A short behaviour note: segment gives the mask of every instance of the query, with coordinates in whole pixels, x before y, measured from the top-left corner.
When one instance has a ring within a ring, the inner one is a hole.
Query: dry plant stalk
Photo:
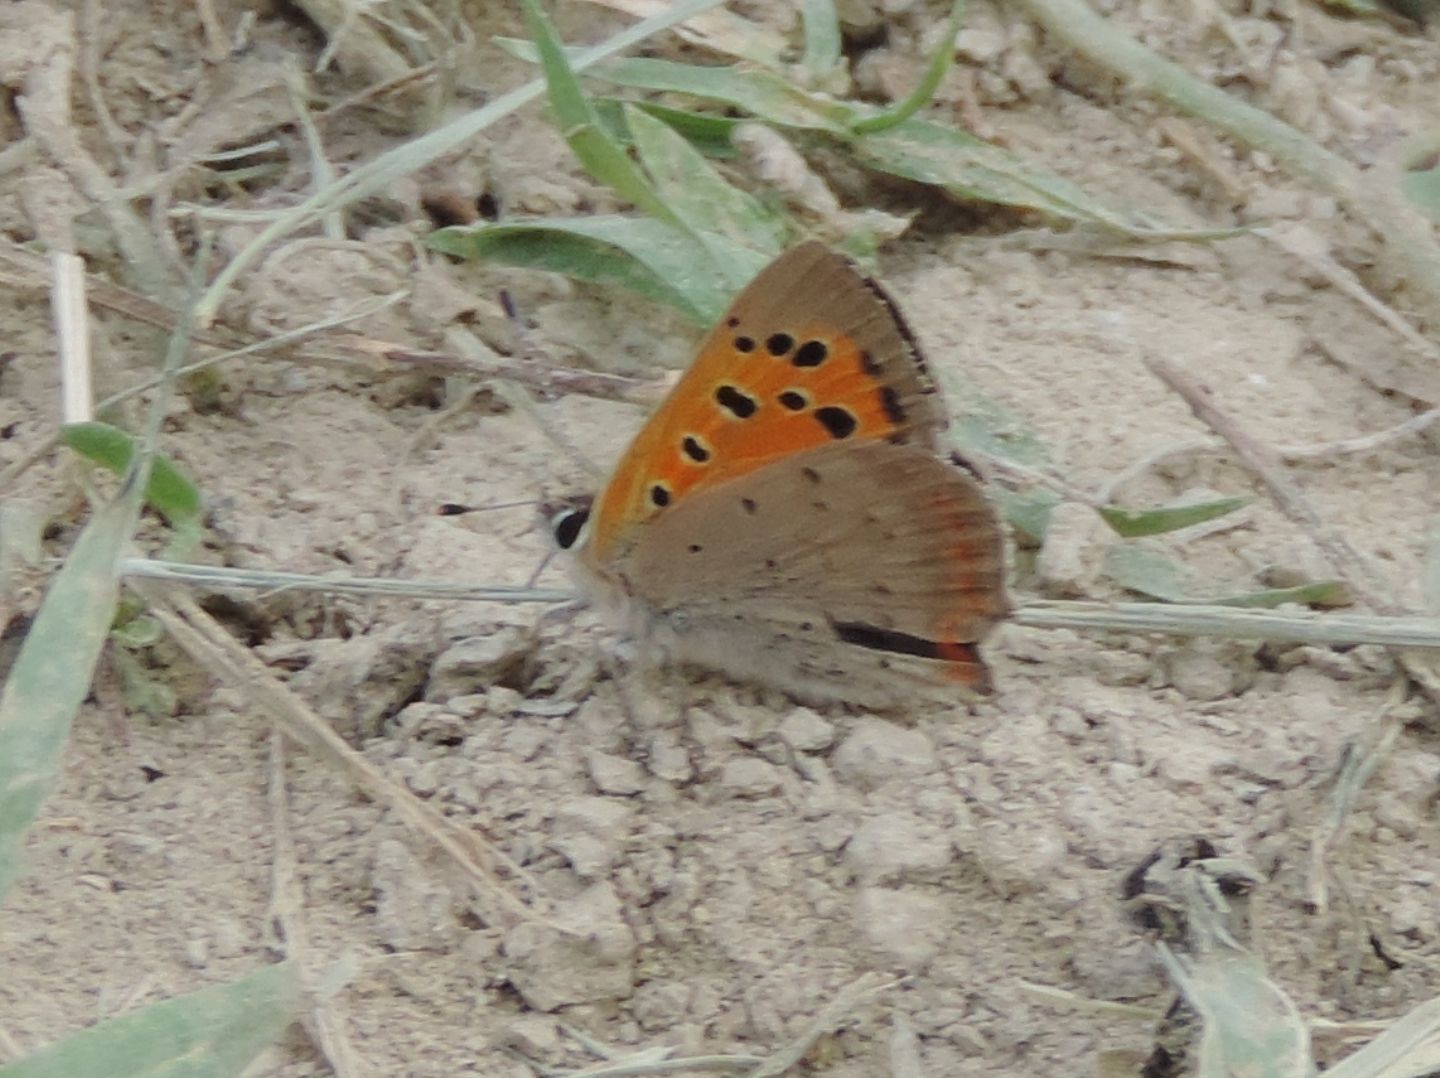
[[[1257,478],[1283,513],[1309,536],[1356,597],[1372,610],[1391,615],[1402,614],[1373,569],[1339,530],[1330,525],[1290,479],[1276,451],[1249,433],[1236,419],[1218,406],[1209,390],[1168,361],[1154,357],[1146,362],[1152,373],[1184,399],[1198,419],[1215,431],[1232,447],[1243,466]],[[1409,678],[1413,679],[1431,701],[1440,705],[1440,678],[1431,659],[1417,652],[1400,651],[1394,658]]]
[[[538,883],[520,866],[479,835],[452,822],[393,781],[351,747],[295,693],[273,676],[267,667],[233,639],[187,595],[146,582],[131,582],[131,586],[145,599],[151,613],[183,649],[197,661],[271,715],[285,734],[347,776],[367,795],[394,811],[403,822],[446,852],[484,896],[498,901],[499,908],[515,919],[555,926],[548,916]],[[531,892],[530,904],[518,899],[496,871],[496,865]]]

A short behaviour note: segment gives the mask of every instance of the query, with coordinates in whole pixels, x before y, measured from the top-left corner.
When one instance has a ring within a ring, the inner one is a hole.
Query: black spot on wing
[[[711,451],[696,437],[692,435],[686,435],[682,440],[682,452],[691,461],[698,464],[707,463],[712,457]]]
[[[717,404],[735,418],[740,419],[747,419],[754,415],[759,406],[757,401],[734,386],[727,384],[719,387],[714,394],[714,398]]]
[[[766,341],[766,347],[768,352],[777,358],[785,356],[794,348],[795,340],[793,336],[784,332],[772,334]]]
[[[857,428],[858,422],[854,414],[844,407],[836,406],[825,406],[815,410],[813,414],[815,418],[833,439],[842,440],[852,435]]]
[[[798,368],[812,368],[820,366],[829,355],[829,349],[824,342],[817,340],[810,340],[801,345],[792,358],[791,363]]]

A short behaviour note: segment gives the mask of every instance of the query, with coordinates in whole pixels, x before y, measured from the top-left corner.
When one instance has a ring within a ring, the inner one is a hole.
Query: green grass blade
[[[1345,605],[1351,601],[1349,589],[1341,581],[1323,580],[1290,587],[1267,589],[1227,596],[1195,600],[1195,602],[1246,608],[1269,609],[1288,604],[1295,604],[1313,607],[1330,608]]]
[[[627,88],[688,95],[739,110],[778,127],[823,132],[842,138],[857,159],[875,170],[940,187],[959,197],[1037,210],[1062,219],[1098,225],[1132,235],[1154,234],[1156,229],[1139,215],[1111,205],[1067,180],[1031,166],[1013,154],[968,133],[910,116],[934,92],[925,79],[903,106],[905,113],[881,113],[803,90],[774,72],[736,66],[698,66],[652,58],[628,58],[597,64],[590,74]],[[540,55],[533,45],[510,39],[496,41],[519,57],[533,61]],[[934,63],[943,75],[943,63],[949,63],[948,47],[937,51]],[[882,129],[863,132],[878,121]]]
[[[220,1078],[241,1073],[258,1054],[277,1039],[294,1018],[303,1001],[298,968],[292,962],[267,966],[241,979],[163,1001],[73,1035],[18,1062],[0,1068],[0,1078],[108,1078],[121,1074],[128,1078]]]
[[[859,121],[852,127],[856,134],[874,133],[894,127],[913,116],[930,101],[953,60],[955,41],[964,17],[966,0],[954,0],[946,31],[927,64],[926,71],[913,91],[893,108],[877,115]]]
[[[632,138],[623,116],[624,109],[631,108],[638,109],[663,122],[681,135],[707,157],[721,159],[738,157],[738,153],[732,141],[733,132],[743,121],[736,118],[719,116],[671,107],[648,101],[630,102],[615,98],[597,98],[594,102],[597,112],[610,129],[627,142]]]
[[[722,104],[785,127],[821,130],[838,135],[846,134],[854,117],[853,110],[830,99],[810,95],[772,71],[734,66],[698,66],[654,58],[636,57],[598,63],[589,74],[626,88],[657,92],[678,93]],[[509,38],[496,38],[496,43],[518,57],[533,62],[539,59],[533,44]]]
[[[842,55],[842,40],[839,19],[832,0],[802,0],[801,10],[804,44],[802,64],[814,82],[824,82],[830,74],[840,67]]]
[[[618,195],[651,216],[677,226],[681,223],[654,190],[621,145],[609,135],[585,93],[548,19],[540,9],[537,0],[521,0],[527,25],[533,39],[545,77],[556,124],[581,163],[592,176],[611,187]]]
[[[153,474],[154,444],[170,397],[174,374],[188,347],[196,306],[188,303],[170,339],[159,385],[141,438],[132,446],[118,496],[97,510],[81,532],[61,569],[54,575],[0,692],[0,902],[19,874],[24,837],[58,777],[64,749],[75,714],[87,696],[96,664],[114,619],[118,603],[119,577],[117,561],[132,535]],[[198,293],[211,245],[206,235],[191,275],[191,295]]]
[[[101,508],[82,531],[63,567],[57,572],[25,638],[0,695],[0,900],[18,875],[24,837],[58,777],[63,753],[73,718],[89,691],[92,673],[110,629],[119,595],[116,561],[133,532],[140,497],[120,497]]]
[[[1110,579],[1126,589],[1169,603],[1219,605],[1249,608],[1272,608],[1289,603],[1311,606],[1330,607],[1342,604],[1346,598],[1346,587],[1338,581],[1314,581],[1292,587],[1266,589],[1220,596],[1195,594],[1187,570],[1158,551],[1144,545],[1126,544],[1113,547],[1106,553],[1105,572]]]
[[[1250,504],[1251,499],[1247,497],[1230,497],[1205,502],[1185,504],[1144,510],[1135,510],[1112,506],[1099,507],[1100,514],[1117,534],[1125,538],[1133,538],[1161,534],[1219,518]]]
[[[723,313],[734,293],[730,275],[716,268],[709,255],[688,233],[652,219],[604,215],[566,220],[540,219],[486,226],[441,229],[427,237],[428,246],[459,257],[488,259],[512,265],[547,270],[595,283],[617,284],[674,307],[696,324],[708,326]]]
[[[162,455],[156,454],[152,460],[149,479],[145,489],[145,501],[163,514],[174,525],[179,527],[196,522],[203,510],[200,491],[175,465]],[[124,474],[134,458],[135,440],[125,431],[104,423],[94,421],[69,424],[61,428],[61,443],[117,474]]]
[[[959,197],[1036,210],[1064,219],[1096,224],[1129,233],[1148,231],[1148,224],[1109,205],[1067,180],[1034,168],[1015,155],[966,132],[923,120],[912,118],[885,130],[854,138],[848,146],[859,161],[875,170],[943,188]]]
[[[720,236],[747,250],[757,252],[757,257],[736,267],[739,275],[731,280],[737,291],[784,246],[787,230],[783,222],[752,196],[727,183],[702,155],[667,124],[634,107],[626,109],[625,119],[638,154],[660,197],[693,233]]]

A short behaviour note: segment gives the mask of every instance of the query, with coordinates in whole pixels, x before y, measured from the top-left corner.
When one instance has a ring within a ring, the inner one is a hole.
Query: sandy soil
[[[1132,1073],[1152,1044],[1152,1022],[1056,1004],[1026,984],[1164,1010],[1169,986],[1119,898],[1125,873],[1174,836],[1200,835],[1262,871],[1255,939],[1273,974],[1306,1014],[1338,1021],[1392,1017],[1436,992],[1440,747],[1422,722],[1400,732],[1329,852],[1329,908],[1312,904],[1311,845],[1348,749],[1373,737],[1398,677],[1384,652],[1000,630],[988,648],[999,692],[985,705],[892,716],[817,712],[726,684],[696,683],[683,710],[610,678],[613,636],[584,615],[537,624],[535,608],[246,595],[214,610],[377,766],[455,820],[480,829],[528,871],[576,936],[507,923],[430,847],[317,760],[293,749],[282,771],[311,970],[351,969],[332,1005],[364,1074],[521,1076],[594,1062],[571,1029],[625,1054],[650,1046],[766,1055],[802,1031],[843,988],[870,970],[904,980],[857,1005],[803,1066],[824,1075]],[[1157,352],[1191,370],[1256,435],[1289,445],[1345,440],[1404,422],[1418,402],[1345,358],[1394,354],[1392,333],[1296,260],[1253,236],[1213,246],[1091,252],[1063,240],[1042,251],[1005,244],[1014,215],[948,206],[922,190],[854,185],[850,200],[922,213],[880,267],[962,412],[982,393],[1043,439],[1065,480],[1085,490],[1204,431],[1141,362]],[[0,1059],[143,1003],[238,976],[285,951],[271,914],[277,847],[270,723],[166,642],[142,651],[150,678],[175,692],[173,714],[138,711],[108,664],[76,725],[63,783],[32,838],[28,871],[0,919]],[[383,379],[339,368],[244,359],[177,402],[163,445],[199,482],[213,510],[203,559],[239,566],[502,583],[523,583],[548,549],[531,507],[439,516],[440,505],[534,501],[590,482],[531,421],[489,393],[437,422],[451,396],[435,378]],[[449,263],[420,250],[422,186],[490,194],[509,212],[574,212],[608,205],[534,109],[478,138],[461,156],[361,206],[344,237],[292,247],[248,275],[227,318],[266,334],[402,289],[410,296],[358,328],[415,347],[441,347],[455,324],[507,344],[494,295],[507,286],[555,355],[634,374],[683,365],[693,332],[635,301],[537,274]],[[1009,146],[1061,173],[1188,227],[1261,219],[1303,223],[1361,272],[1370,262],[1368,236],[1264,160],[1191,128],[1220,170],[1201,170],[1162,133],[1162,110],[1113,86],[1014,17],[974,3],[970,48],[991,54],[946,82],[939,108],[956,108],[970,73],[982,117]],[[325,40],[287,7],[261,8],[244,51],[207,63],[194,4],[132,0],[107,4],[89,45],[109,124],[77,79],[74,117],[84,144],[123,182],[221,146],[277,138],[257,159],[284,166],[229,189],[194,165],[165,173],[173,199],[259,210],[291,203],[310,177],[278,73],[313,66]],[[1365,164],[1432,120],[1440,57],[1436,33],[1334,19],[1312,4],[1183,5],[1128,0],[1106,6],[1151,44]],[[1437,493],[1433,444],[1423,437],[1297,464],[1293,476],[1409,609],[1422,609],[1422,566]],[[43,278],[13,285],[1,318],[0,467],[27,452],[57,421],[54,349]],[[1263,497],[1225,526],[1164,544],[1218,592],[1254,588],[1274,566],[1325,575],[1311,542]],[[17,572],[8,612],[31,610],[86,510],[74,459],[52,453],[8,491],[48,519],[43,564]],[[1118,493],[1131,506],[1259,490],[1227,454],[1191,451],[1145,470]],[[640,422],[635,407],[572,396],[543,401],[540,415],[603,467]],[[520,29],[510,5],[475,5],[456,109],[518,83],[525,72],[485,42]],[[153,367],[164,334],[103,310],[95,315],[101,392],[130,385]],[[863,86],[904,91],[936,5],[890,4],[893,32],[860,61]],[[337,168],[368,160],[407,136],[395,112],[349,108],[322,128]],[[12,240],[33,239],[35,192],[55,175],[27,159],[7,162],[0,217]],[[259,1073],[333,1073],[299,1027]],[[561,21],[572,40],[598,40],[621,22],[574,4]],[[314,80],[325,102],[359,91],[367,80],[330,71]],[[1103,541],[1080,525],[1057,536],[1082,563]],[[213,10],[232,29],[251,5],[220,0]],[[91,268],[113,275],[113,254],[93,249]],[[226,224],[228,250],[257,226]],[[82,247],[104,231],[80,219]]]

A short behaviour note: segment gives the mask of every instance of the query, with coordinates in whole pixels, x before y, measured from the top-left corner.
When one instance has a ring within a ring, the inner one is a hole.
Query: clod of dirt
[[[868,718],[861,721],[836,751],[833,763],[838,775],[858,786],[873,788],[899,776],[914,777],[931,772],[936,766],[934,747],[924,733],[875,718]]]
[[[605,876],[616,862],[634,810],[629,805],[604,797],[578,797],[566,801],[556,813],[550,847],[562,855],[581,879],[592,880]]]
[[[755,757],[737,757],[726,762],[722,768],[717,781],[722,791],[732,797],[754,799],[768,796],[778,791],[782,784],[781,773],[772,765]]]
[[[647,787],[648,781],[643,767],[637,762],[605,753],[591,752],[586,759],[587,771],[593,784],[603,793],[622,796],[638,794]]]
[[[1256,669],[1253,649],[1194,642],[1174,650],[1165,657],[1163,665],[1171,685],[1189,700],[1214,701],[1242,692],[1253,683]]]
[[[947,929],[944,922],[945,906],[939,898],[913,892],[874,887],[863,890],[857,898],[855,906],[856,925],[864,941],[887,959],[913,970],[925,964],[937,955]]]
[[[872,817],[863,822],[855,832],[845,850],[845,863],[852,875],[864,884],[898,881],[919,872],[942,868],[952,860],[951,843],[934,825],[911,813],[896,811]]]
[[[530,922],[515,927],[506,936],[501,950],[508,962],[507,979],[532,1009],[549,1013],[567,1005],[629,998],[634,989],[637,944],[634,934],[623,919],[619,899],[609,884],[596,884],[557,910],[555,921],[564,928]]]
[[[498,626],[490,633],[457,641],[439,655],[432,668],[425,692],[426,699],[442,701],[477,691],[515,676],[532,650],[530,638],[515,626]]]
[[[822,752],[833,744],[835,736],[835,727],[811,708],[795,708],[781,720],[778,729],[779,735],[786,745],[796,752]]]
[[[455,914],[453,890],[443,881],[434,877],[403,842],[387,838],[377,844],[371,878],[377,897],[375,922],[377,933],[384,943],[395,951],[404,951],[445,948],[453,944],[462,931]]]

